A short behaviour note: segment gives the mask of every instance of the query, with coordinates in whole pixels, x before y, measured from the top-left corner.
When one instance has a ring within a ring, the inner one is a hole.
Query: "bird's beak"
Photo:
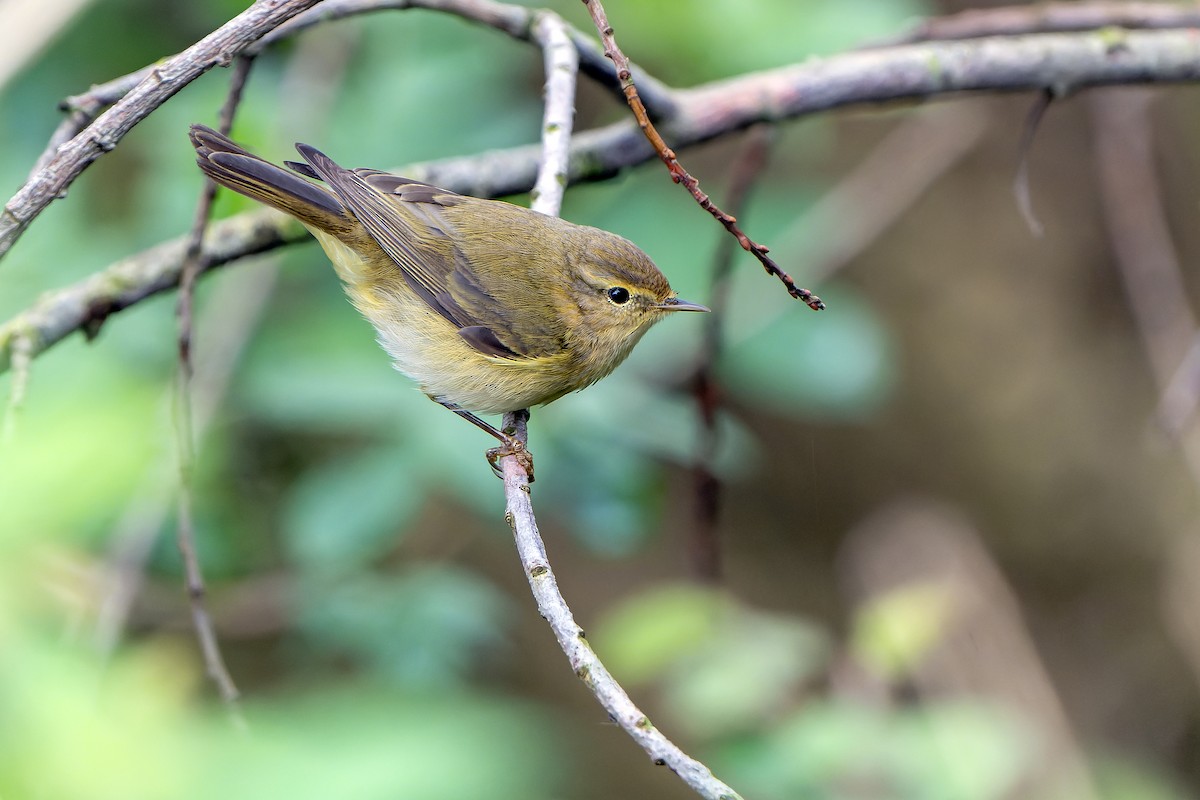
[[[656,305],[656,308],[666,311],[680,311],[709,312],[710,309],[702,305],[682,300],[676,297],[671,297],[661,303]]]

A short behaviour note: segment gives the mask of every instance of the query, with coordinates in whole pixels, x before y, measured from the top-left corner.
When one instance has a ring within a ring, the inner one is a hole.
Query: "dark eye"
[[[630,293],[626,288],[617,286],[619,287],[613,287],[607,290],[607,296],[613,303],[619,305],[627,303],[630,298]]]

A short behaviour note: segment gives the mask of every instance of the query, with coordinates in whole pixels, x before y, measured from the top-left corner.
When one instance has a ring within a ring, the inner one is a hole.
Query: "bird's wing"
[[[467,343],[486,355],[514,359],[550,356],[562,350],[562,339],[525,322],[518,328],[512,306],[497,299],[500,287],[489,286],[486,278],[479,275],[455,240],[454,228],[443,212],[469,199],[433,186],[375,170],[346,170],[310,146],[298,144],[297,148],[311,167],[311,173],[301,165],[287,165],[305,174],[315,175],[325,182],[396,265],[408,286],[437,313],[454,325]]]

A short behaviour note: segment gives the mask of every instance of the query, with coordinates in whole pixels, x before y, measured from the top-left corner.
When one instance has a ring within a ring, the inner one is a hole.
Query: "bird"
[[[481,419],[478,414],[502,414],[548,403],[603,379],[625,359],[649,327],[677,311],[706,312],[705,306],[680,299],[651,258],[629,240],[598,228],[580,225],[506,202],[472,197],[376,169],[345,169],[311,145],[295,144],[303,161],[276,165],[246,150],[222,133],[198,124],[189,128],[199,167],[213,182],[295,217],[317,240],[333,265],[353,306],[370,322],[397,370],[413,379],[424,394],[496,438],[501,445],[486,452],[494,470],[502,456],[515,455],[532,480],[532,456],[519,439]]]

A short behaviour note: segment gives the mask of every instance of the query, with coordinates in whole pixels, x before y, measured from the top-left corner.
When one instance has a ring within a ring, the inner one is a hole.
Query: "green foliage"
[[[861,662],[885,679],[896,680],[907,677],[937,643],[953,618],[955,597],[949,586],[928,583],[908,585],[874,598],[866,608],[859,613],[851,639],[854,653]]]
[[[794,800],[875,796],[910,800],[983,800],[1006,797],[1029,764],[1034,751],[1026,729],[1004,713],[983,705],[928,704],[919,709],[885,712],[865,706],[842,703],[812,702],[765,733],[734,744],[726,752],[731,779],[745,787],[746,795]]]
[[[0,733],[0,795],[25,800],[151,800],[200,800],[216,797],[244,800],[281,795],[296,798],[344,798],[415,797],[454,800],[554,797],[565,776],[561,752],[543,714],[521,704],[484,694],[448,692],[408,695],[386,685],[365,682],[313,688],[251,701],[245,711],[252,733],[235,730],[220,712],[199,714],[187,701],[200,677],[191,648],[157,645],[129,648],[108,666],[97,662],[94,656],[17,627],[7,618],[0,653],[0,699],[6,723]]]
[[[346,659],[403,686],[455,685],[482,671],[476,661],[495,658],[504,648],[511,611],[506,598],[476,575],[450,567],[429,566],[412,568],[396,574],[361,574],[335,581],[309,578],[300,584],[296,599],[299,627],[316,657]]]

